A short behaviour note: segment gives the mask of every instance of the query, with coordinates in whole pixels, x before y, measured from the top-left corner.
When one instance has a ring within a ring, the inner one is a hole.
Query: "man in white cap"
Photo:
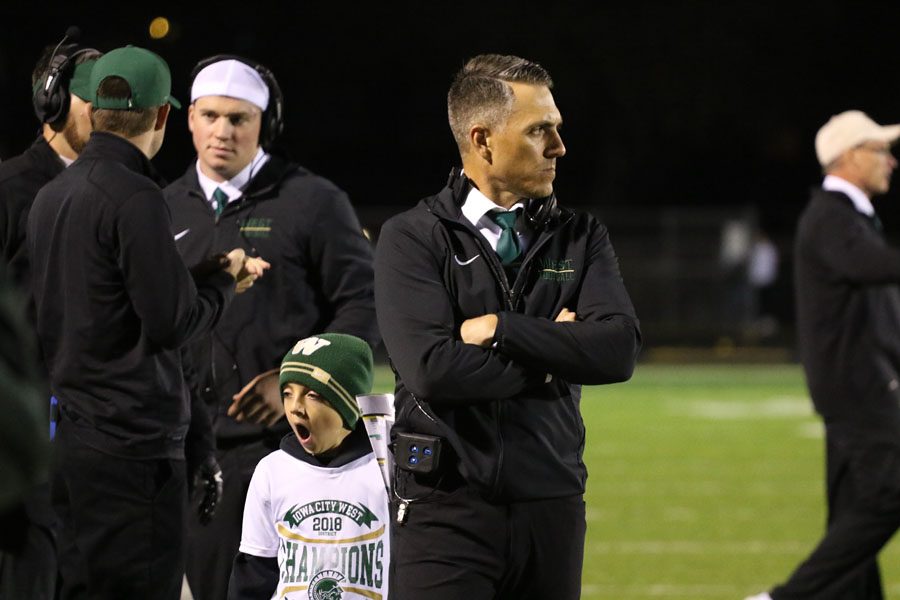
[[[197,371],[196,392],[204,399],[213,420],[225,490],[212,522],[207,527],[196,521],[189,523],[188,579],[196,600],[225,598],[232,562],[239,548],[243,506],[254,468],[260,459],[277,448],[287,431],[277,372],[282,357],[297,339],[324,332],[345,333],[360,337],[374,347],[380,341],[374,313],[372,251],[346,195],[329,181],[268,151],[282,128],[282,96],[273,74],[259,63],[233,56],[215,56],[200,62],[194,69],[188,120],[198,160],[165,190],[177,246],[188,266],[237,243],[250,255],[260,254],[273,265],[266,277],[256,282],[253,292],[237,299],[211,336],[197,341],[191,351]]]
[[[870,198],[887,192],[897,162],[891,153],[891,145],[900,135],[900,125],[880,126],[860,111],[847,111],[831,118],[816,134],[816,155],[826,175],[821,188],[815,190],[799,221],[795,245],[795,282],[799,349],[812,401],[825,424],[827,481],[828,528],[819,545],[783,585],[747,600],[872,600],[884,598],[876,555],[900,526],[900,278],[900,250],[887,244]]]

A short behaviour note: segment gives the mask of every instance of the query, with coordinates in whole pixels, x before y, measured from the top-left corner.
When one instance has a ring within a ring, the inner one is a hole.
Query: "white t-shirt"
[[[388,499],[377,460],[371,453],[342,466],[334,468],[320,467],[305,463],[280,450],[265,457],[258,465],[252,478],[244,510],[240,552],[260,557],[277,557],[280,574],[275,598],[290,600],[350,599],[383,600],[387,598],[390,548]]]

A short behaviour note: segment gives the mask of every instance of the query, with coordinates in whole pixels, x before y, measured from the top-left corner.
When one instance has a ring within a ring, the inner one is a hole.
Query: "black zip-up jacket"
[[[35,197],[41,188],[63,171],[65,165],[41,135],[24,153],[0,163],[0,254],[7,265],[7,273],[20,290],[27,290],[29,285],[29,273],[25,241],[26,225],[29,212]]]
[[[50,371],[52,392],[59,398],[62,412],[84,443],[114,454],[144,458],[184,458],[184,437],[189,423],[188,399],[179,347],[214,326],[235,293],[231,275],[219,269],[195,284],[172,242],[169,215],[151,163],[136,146],[115,135],[95,132],[78,160],[39,192],[29,215],[26,240],[31,260],[38,335]]]
[[[623,283],[606,228],[588,214],[559,209],[537,230],[514,282],[509,282],[493,249],[460,212],[470,185],[464,177],[452,175],[448,187],[384,224],[376,250],[376,301],[379,325],[397,377],[395,432],[410,431],[441,436],[451,444],[459,474],[485,497],[495,501],[517,501],[583,494],[587,474],[582,458],[586,434],[579,408],[582,384],[603,384],[627,380],[632,374],[640,344],[638,322]],[[461,342],[459,331],[463,320],[491,313],[499,314],[494,348],[486,349]],[[564,307],[577,312],[577,323],[554,323],[554,319]]]
[[[893,438],[900,427],[900,280],[900,251],[887,243],[875,222],[855,209],[850,199],[844,193],[815,189],[799,221],[795,245],[795,280],[798,342],[810,392],[816,409],[826,421],[864,424],[868,431],[882,426]]]
[[[270,431],[251,423],[238,423],[225,414],[234,394],[258,374],[277,367],[287,351],[297,340],[315,333],[336,332],[356,335],[375,347],[380,341],[375,317],[371,247],[345,194],[329,181],[273,154],[250,182],[241,199],[229,203],[217,220],[199,185],[195,164],[191,164],[184,175],[163,190],[172,215],[172,231],[179,251],[188,265],[193,265],[218,252],[239,246],[273,265],[248,293],[238,296],[213,333],[191,346],[201,394],[210,410],[217,438],[235,441],[277,436],[276,440],[289,430],[283,420]]]

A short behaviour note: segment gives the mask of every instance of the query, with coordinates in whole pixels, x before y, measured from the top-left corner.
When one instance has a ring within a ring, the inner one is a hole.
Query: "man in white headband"
[[[240,196],[240,190],[249,180],[254,167],[258,170],[266,160],[267,156],[259,144],[262,116],[270,103],[270,91],[258,71],[239,60],[230,59],[211,64],[200,70],[192,84],[188,121],[198,155],[197,167],[201,185],[215,211],[220,214],[230,200]],[[214,194],[217,189],[225,194]]]
[[[374,313],[372,251],[346,195],[331,182],[268,151],[282,127],[280,90],[271,71],[254,62],[229,55],[202,60],[194,70],[188,119],[198,160],[165,190],[177,247],[189,266],[238,243],[249,255],[261,255],[273,266],[268,275],[254,284],[254,291],[233,304],[212,336],[197,341],[190,353],[196,372],[192,385],[211,413],[218,447],[217,457],[224,476],[224,494],[208,527],[196,519],[189,524],[187,576],[196,600],[225,598],[231,566],[240,542],[243,504],[255,466],[262,457],[278,447],[280,438],[290,430],[285,420],[278,379],[280,360],[296,340],[327,331],[357,335],[374,347],[380,342]]]
[[[876,556],[900,525],[900,274],[900,250],[887,243],[870,199],[888,191],[893,170],[898,166],[890,147],[900,136],[900,125],[880,125],[860,111],[846,111],[831,118],[818,132],[815,142],[816,155],[825,174],[821,188],[815,189],[799,221],[795,243],[795,283],[798,343],[812,402],[825,424],[828,528],[820,543],[784,584],[746,600],[844,599],[879,600],[884,597]]]

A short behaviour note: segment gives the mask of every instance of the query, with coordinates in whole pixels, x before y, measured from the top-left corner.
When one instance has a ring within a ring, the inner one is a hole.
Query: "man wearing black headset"
[[[552,79],[540,65],[514,56],[484,55],[471,59],[456,76],[448,95],[449,122],[460,151],[464,172],[454,171],[445,189],[385,223],[377,246],[375,267],[378,322],[397,377],[393,435],[395,461],[391,593],[398,600],[579,599],[585,525],[583,448],[585,432],[579,409],[581,385],[619,382],[630,378],[641,341],[638,325],[606,228],[592,216],[558,207],[552,194],[557,162],[566,152],[559,133],[561,117],[551,94]]]
[[[281,437],[288,432],[278,385],[278,364],[294,341],[322,331],[354,334],[374,346],[380,341],[374,315],[372,252],[346,195],[331,182],[267,151],[283,127],[281,93],[273,74],[260,64],[235,56],[217,56],[201,61],[193,71],[188,123],[198,157],[184,175],[165,189],[177,246],[188,266],[235,243],[251,255],[262,255],[273,265],[266,277],[255,284],[254,293],[237,298],[212,335],[195,343],[191,351],[200,376],[198,390],[210,410],[218,445],[218,459],[224,474],[224,495],[210,526],[190,522],[187,578],[197,600],[225,598],[232,562],[239,548],[243,506],[252,473],[259,460],[278,446]]]
[[[41,133],[30,148],[20,155],[0,163],[0,252],[13,280],[27,290],[28,273],[27,262],[24,252],[25,223],[30,206],[39,189],[75,160],[87,142],[91,131],[87,99],[89,94],[87,77],[100,54],[98,50],[63,43],[46,47],[32,74],[33,100],[36,115],[41,123]]]
[[[99,51],[68,42],[68,36],[59,43],[45,48],[32,73],[33,104],[36,115],[41,124],[40,134],[28,150],[0,164],[0,256],[7,275],[25,297],[29,296],[30,271],[25,248],[25,226],[30,208],[38,191],[75,160],[86,144],[91,130],[87,99],[90,95],[87,83],[91,69],[100,55]],[[22,504],[23,515],[10,513],[8,521],[0,517],[0,530],[11,533],[20,529],[23,542],[15,552],[0,553],[0,599],[25,598],[43,599],[53,597],[56,579],[56,545],[47,484],[44,480]],[[32,408],[47,417],[49,391],[45,390],[40,396],[42,404]],[[29,309],[28,316],[33,330],[33,312]]]

